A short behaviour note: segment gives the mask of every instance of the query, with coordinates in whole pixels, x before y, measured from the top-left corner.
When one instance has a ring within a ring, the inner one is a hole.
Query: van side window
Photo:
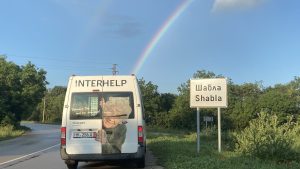
[[[72,97],[70,114],[70,118],[71,120],[82,119],[101,119],[101,113],[99,110],[99,98],[97,94],[95,93],[73,93]]]

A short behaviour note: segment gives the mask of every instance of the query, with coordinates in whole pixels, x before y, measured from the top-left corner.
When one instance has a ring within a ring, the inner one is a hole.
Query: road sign
[[[200,146],[200,120],[199,122],[200,116],[200,108],[218,108],[218,151],[221,152],[221,108],[226,108],[227,106],[227,80],[224,78],[215,78],[213,79],[191,79],[190,82],[190,107],[193,108],[197,108],[197,151],[199,154]]]
[[[204,116],[203,119],[204,121],[209,122],[213,122],[213,117],[211,116]]]
[[[227,82],[225,78],[215,78],[213,79],[191,79],[190,82],[190,107],[193,108],[198,108],[196,107],[205,108],[215,108],[219,107],[222,108],[226,108],[227,106]]]

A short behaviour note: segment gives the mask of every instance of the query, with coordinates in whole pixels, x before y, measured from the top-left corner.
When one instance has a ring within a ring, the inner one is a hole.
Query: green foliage
[[[216,126],[211,126],[213,127],[209,127],[202,129],[202,132],[205,133],[206,136],[209,136],[216,137],[218,133],[217,128]]]
[[[146,110],[146,111],[153,112],[158,112],[159,110],[159,99],[158,86],[153,84],[151,81],[147,82],[143,79],[140,79],[138,82],[141,89],[144,102],[144,106]]]
[[[4,56],[0,56],[0,109],[0,125],[5,125],[2,123],[6,123],[10,120],[8,118],[12,117],[16,117],[18,119],[20,118],[20,114],[21,106],[20,106],[22,103],[20,99],[21,86],[20,83],[20,74],[21,70],[20,67],[12,62],[7,62]]]
[[[259,114],[257,119],[251,120],[249,126],[245,128],[242,132],[236,135],[237,144],[236,145],[236,151],[243,154],[256,157],[263,159],[272,159],[280,161],[290,160],[294,160],[299,159],[299,154],[297,154],[293,147],[295,143],[295,138],[297,138],[300,129],[298,124],[293,122],[291,117],[287,117],[287,122],[283,124],[280,124],[276,115],[270,115],[264,112]]]
[[[3,126],[0,126],[0,141],[3,140],[7,139],[12,138],[23,135],[25,132],[25,130],[20,130],[16,129],[13,125],[7,125]]]
[[[11,113],[7,113],[4,117],[3,119],[2,117],[1,125],[0,126],[8,126],[9,125],[18,126],[16,119],[14,116],[15,115]]]
[[[277,85],[273,88],[267,88],[266,90],[261,96],[259,100],[259,105],[261,109],[269,113],[276,114],[278,115],[280,121],[283,121],[286,116],[289,115],[299,115],[300,111],[299,106],[300,102],[299,97],[299,91],[295,90],[288,85]]]
[[[168,134],[164,133],[160,135],[153,135],[152,136],[150,132],[151,137],[148,138],[147,143],[150,149],[158,159],[158,163],[167,169],[197,169],[201,168],[206,169],[232,169],[236,168],[241,169],[284,169],[288,168],[292,169],[296,169],[300,168],[300,164],[296,161],[292,161],[289,163],[278,163],[274,161],[266,160],[244,156],[242,156],[238,153],[230,151],[224,150],[220,153],[217,152],[217,138],[203,135],[201,135],[201,141],[200,154],[197,154],[196,149],[196,133],[188,134]],[[157,134],[161,131],[156,131]]]
[[[180,94],[175,101],[175,103],[173,107],[170,112],[170,125],[172,128],[176,128],[181,129],[179,128],[188,129],[196,129],[196,111],[190,108],[189,98],[189,94]]]
[[[176,97],[176,95],[168,93],[159,94],[158,90],[158,86],[153,84],[150,80],[150,82],[146,82],[144,79],[140,79],[138,82],[141,89],[146,117],[146,123],[151,126],[155,126],[170,127],[169,122],[169,111],[172,107],[173,104]]]
[[[247,83],[240,85],[236,85],[230,82],[228,85],[228,108],[224,109],[224,115],[222,118],[224,117],[225,121],[223,128],[226,129],[242,129],[246,127],[251,119],[253,119],[260,110],[258,105],[259,101],[258,99],[262,92],[262,88],[260,84],[261,83]]]
[[[55,122],[60,122],[61,120],[63,108],[64,101],[66,90],[67,90],[66,87],[59,86],[55,86],[53,89],[49,89],[46,94],[44,98],[45,100],[45,117],[44,122],[52,123]],[[29,119],[35,121],[42,121],[43,119],[44,100],[42,100],[38,105],[36,109],[32,114]]]
[[[11,124],[17,126],[19,123],[22,117],[25,118],[29,116],[32,112],[40,101],[43,96],[46,89],[46,73],[43,69],[39,69],[29,62],[29,63],[24,66],[19,66],[12,62],[6,61],[6,57],[0,55],[0,117],[0,126]]]
[[[249,125],[249,121],[257,117],[257,114],[263,110],[269,113],[275,114],[279,117],[279,121],[282,122],[287,115],[293,115],[300,120],[300,78],[295,77],[295,79],[286,85],[277,85],[274,87],[264,88],[261,82],[250,83],[240,84],[242,85],[234,84],[229,78],[228,83],[228,108],[222,110],[222,129],[227,130],[239,130],[243,129]],[[185,83],[181,84],[178,88],[179,94],[174,103],[169,113],[169,126],[175,128],[182,128],[195,130],[196,126],[196,110],[190,108],[189,103],[190,96],[189,95],[189,80]],[[212,72],[203,70],[198,70],[193,76],[193,78],[218,78],[223,76],[221,75],[217,75]],[[216,109],[200,109],[201,117],[206,116],[213,116],[216,120]],[[203,119],[200,119],[200,122],[203,126]]]
[[[175,94],[167,93],[164,93],[160,94],[160,110],[163,112],[169,112],[173,106],[174,103],[177,96]]]
[[[22,66],[21,81],[22,90],[21,93],[23,114],[22,115],[23,119],[27,119],[32,113],[36,107],[43,97],[46,90],[46,85],[48,84],[46,80],[46,72],[42,69],[38,69],[30,62],[24,66]]]
[[[146,119],[146,123],[150,125],[154,125],[157,123],[156,121],[158,117],[157,116],[158,112],[160,112],[160,100],[158,90],[157,91],[158,86],[153,84],[152,83],[151,81],[146,83],[147,82],[143,79],[141,79],[138,81],[142,94],[144,107],[145,111]]]

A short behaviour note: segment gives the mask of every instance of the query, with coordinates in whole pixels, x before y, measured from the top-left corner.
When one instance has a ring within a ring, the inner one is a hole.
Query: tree
[[[25,117],[31,113],[39,102],[43,96],[47,84],[45,75],[47,74],[43,69],[39,70],[32,64],[30,62],[26,65],[21,67],[12,62],[7,62],[5,56],[1,55],[0,58],[0,112],[0,125],[8,125],[6,124],[18,125],[22,117]]]
[[[5,125],[10,124],[17,125],[16,120],[17,119],[19,119],[21,113],[20,109],[21,110],[19,105],[22,103],[19,98],[21,97],[20,93],[21,89],[20,82],[20,74],[21,70],[20,67],[12,62],[8,62],[6,61],[6,57],[2,55],[0,58],[0,96],[1,94],[0,101],[0,125]]]
[[[290,84],[286,85],[275,85],[275,87],[271,87],[267,88],[265,92],[260,96],[259,103],[260,109],[268,113],[275,114],[277,115],[280,121],[283,121],[284,117],[288,116],[289,115],[299,115],[299,95],[296,93],[300,92],[294,89],[296,88],[293,88],[294,81],[293,80]]]
[[[144,107],[145,111],[146,119],[145,119],[147,124],[151,125],[155,125],[158,114],[159,111],[160,113],[160,98],[157,88],[158,90],[158,86],[153,84],[151,81],[147,82],[147,84],[143,78],[138,80],[138,83],[140,87],[142,94]]]
[[[48,90],[44,98],[45,100],[45,122],[60,122],[61,120],[63,108],[64,101],[65,95],[67,88],[65,87],[60,86],[56,86],[53,88]],[[43,115],[44,101],[42,100],[38,105],[36,109],[32,115],[30,116],[30,120],[38,121],[42,121],[43,117]]]
[[[177,96],[175,94],[167,93],[164,93],[160,94],[160,110],[164,112],[168,112],[170,111],[172,107],[175,102],[175,100]]]
[[[228,99],[229,101],[228,108],[224,109],[224,115],[225,122],[224,127],[227,129],[242,129],[246,127],[251,119],[255,118],[260,111],[258,103],[259,103],[259,98],[263,91],[263,87],[262,87],[261,83],[257,82],[258,83],[247,83],[240,85],[236,85],[232,83],[227,84],[229,85],[228,91]]]
[[[300,77],[294,77],[294,81],[293,79],[288,85],[289,90],[290,89],[289,91],[293,91],[290,93],[294,100],[296,104],[295,107],[296,107],[296,111],[293,113],[296,114],[298,116],[298,120],[300,116]]]
[[[37,68],[30,62],[23,66],[22,65],[21,81],[21,85],[22,89],[21,93],[22,97],[21,96],[22,102],[23,118],[25,119],[29,117],[43,97],[46,90],[46,86],[48,83],[46,80],[46,71]]]

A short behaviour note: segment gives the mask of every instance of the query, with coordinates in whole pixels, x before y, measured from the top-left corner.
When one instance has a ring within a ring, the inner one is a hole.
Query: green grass
[[[150,134],[150,136],[153,135],[171,135],[169,134],[174,135],[172,134],[176,135],[180,135],[179,134],[181,135],[190,133],[190,131],[186,130],[180,130],[168,128],[163,128],[155,126],[147,126],[146,130],[148,131],[146,132]]]
[[[299,154],[300,152],[300,136],[298,135],[299,136],[295,138],[295,143],[293,147]]]
[[[26,127],[24,127],[22,126],[16,129],[13,126],[9,125],[7,126],[0,126],[0,141],[9,139],[17,137],[22,135],[28,130],[30,130]]]
[[[206,169],[231,169],[235,168],[242,169],[287,169],[285,168],[294,169],[300,169],[300,164],[296,162],[283,163],[279,163],[274,161],[262,160],[255,158],[248,157],[242,156],[238,154],[233,151],[227,150],[223,150],[222,153],[218,153],[217,148],[217,138],[203,135],[201,137],[201,142],[200,151],[199,155],[196,151],[197,146],[196,141],[196,133],[187,134],[155,135],[151,134],[151,132],[148,132],[148,141],[147,139],[148,146],[153,152],[158,159],[159,164],[163,166],[167,169],[197,169],[201,168]],[[227,147],[224,144],[223,147]]]
[[[22,120],[21,123],[33,124],[34,123],[44,124],[57,125],[61,125],[61,121],[55,122],[45,121],[47,122],[37,121],[30,121]]]

